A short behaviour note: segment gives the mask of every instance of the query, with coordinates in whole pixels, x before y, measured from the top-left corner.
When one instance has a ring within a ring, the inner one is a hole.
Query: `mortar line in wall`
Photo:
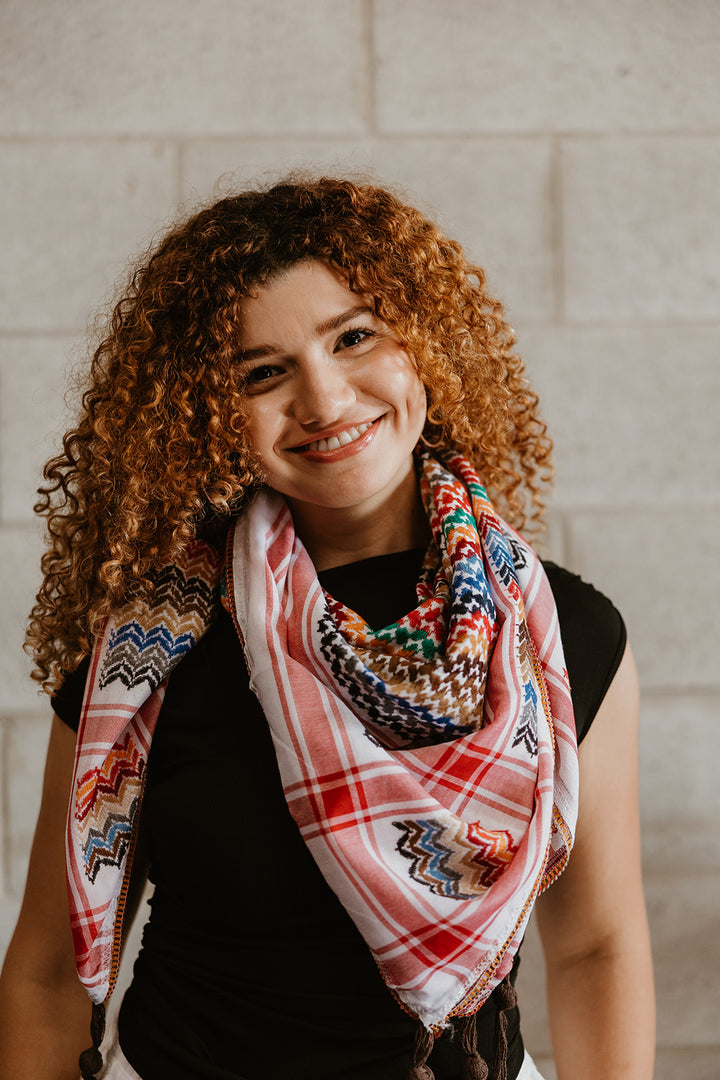
[[[663,687],[654,685],[645,687],[643,692],[645,700],[661,702],[670,698],[684,698],[701,699],[706,698],[716,703],[720,690],[720,682],[704,686],[695,685],[688,687],[683,687],[675,685]]]
[[[656,1051],[658,1055],[673,1055],[677,1053],[693,1053],[711,1051],[720,1051],[720,1043],[715,1042],[711,1043],[692,1044],[690,1043],[679,1043],[668,1046],[658,1045]]]
[[[88,327],[62,328],[32,328],[22,327],[17,329],[7,328],[0,328],[0,340],[26,340],[35,338],[44,339],[88,338]]]
[[[706,699],[716,701],[720,687],[717,683],[699,686],[680,687],[676,685],[666,684],[655,684],[649,685],[641,682],[640,689],[642,702],[657,704],[669,699],[676,700],[684,700],[701,701]]]
[[[375,44],[375,7],[374,0],[364,0],[364,24],[365,56],[366,68],[365,73],[366,83],[364,99],[366,126],[368,132],[371,136],[375,136],[377,129],[377,108],[376,85],[377,68]]]
[[[523,319],[516,321],[516,329],[522,330],[575,331],[597,331],[602,330],[612,334],[618,330],[638,329],[642,331],[654,329],[665,330],[681,327],[685,330],[696,327],[700,329],[720,329],[720,316],[702,318],[686,316],[675,319],[664,318],[660,319],[644,319],[636,317],[630,317],[626,320],[617,319],[614,314],[608,313],[606,320],[575,320],[566,317],[561,326],[554,320]],[[607,322],[612,316],[612,323]]]
[[[4,519],[0,518],[0,531],[8,533],[18,533],[29,530],[38,531],[44,527],[36,517],[30,517],[26,519]]]
[[[7,328],[0,328],[0,339],[5,340],[19,339],[22,340],[33,338],[47,339],[60,338],[75,337],[79,335],[87,336],[88,331],[87,327],[83,328],[78,327],[69,329],[65,328],[41,328],[35,329],[22,327],[17,329]]]
[[[551,243],[553,254],[553,282],[555,315],[557,322],[563,324],[565,311],[565,274],[562,163],[562,142],[555,137],[551,142],[550,152],[551,156],[550,172],[551,196]]]
[[[10,857],[9,806],[7,765],[8,747],[6,718],[0,716],[0,895],[7,896],[9,892],[10,876]]]
[[[720,1043],[709,1043],[691,1044],[685,1043],[666,1046],[660,1045],[656,1046],[655,1054],[657,1067],[663,1063],[676,1066],[672,1076],[685,1075],[686,1056],[692,1061],[698,1053],[704,1055],[709,1054],[713,1056],[713,1060],[720,1060]],[[703,1076],[710,1075],[704,1072]]]
[[[572,510],[565,509],[561,517],[561,533],[563,549],[563,555],[566,567],[573,568],[577,566],[578,562],[575,556],[575,546],[570,521],[572,514]]]
[[[368,132],[364,130],[349,133],[347,127],[340,131],[330,130],[326,132],[281,130],[274,132],[206,134],[190,134],[181,131],[167,132],[155,135],[110,134],[70,135],[66,137],[56,135],[0,136],[0,146],[37,144],[43,146],[70,145],[145,144],[175,145],[180,144],[265,143],[295,141],[304,143],[329,141],[354,143],[368,138]]]
[[[2,472],[0,468],[0,506],[4,505],[3,504],[3,497]],[[0,401],[4,393],[2,368],[0,368]],[[2,461],[0,459],[0,466],[2,465]]]
[[[601,131],[585,130],[550,130],[528,129],[488,131],[465,131],[461,132],[430,128],[417,132],[405,128],[395,130],[386,128],[377,134],[395,141],[405,139],[450,139],[466,141],[470,140],[517,139],[557,139],[562,140],[605,141],[629,139],[713,139],[720,136],[720,129],[709,129],[705,131],[693,132],[686,129],[622,131],[618,130]]]
[[[649,864],[643,864],[642,875],[644,882],[655,881],[666,881],[670,877],[676,877],[684,880],[688,875],[691,872],[693,877],[698,877],[702,879],[714,879],[720,877],[720,867],[716,867],[701,865],[694,866],[691,871],[687,869],[682,869],[674,872],[665,865],[661,868],[652,866]]]
[[[175,201],[176,205],[180,205],[183,200],[183,146],[181,140],[173,144],[175,163],[174,161],[175,175]]]
[[[42,699],[42,708],[32,709],[25,707],[20,707],[8,712],[0,713],[0,725],[4,724],[9,725],[14,721],[21,730],[23,725],[36,722],[40,723],[44,723],[48,721],[48,716],[47,705],[50,699],[45,693],[38,688],[37,691],[38,699]],[[3,776],[0,772],[0,780]]]
[[[716,329],[720,324],[720,316],[693,316],[691,313],[681,318],[675,319],[662,318],[654,319],[647,317],[630,315],[624,318],[617,318],[614,313],[608,312],[606,319],[576,319],[571,316],[566,316],[562,329],[582,331],[604,329],[611,332],[616,329],[629,330],[636,329],[643,330],[656,328],[662,330],[677,328],[690,329],[696,328],[703,329]]]
[[[614,516],[618,515],[622,516],[661,512],[666,515],[670,511],[677,513],[716,512],[720,510],[720,501],[716,499],[704,501],[671,500],[658,498],[656,502],[616,502],[603,504],[563,503],[555,504],[552,509],[557,513],[562,512],[571,517],[600,517],[610,515]]]
[[[169,131],[153,133],[100,133],[59,135],[54,132],[26,134],[0,134],[0,144],[28,144],[57,145],[65,143],[87,144],[100,143],[152,143],[269,142],[295,139],[299,141],[326,140],[355,141],[367,136],[360,132],[351,134],[345,129],[327,132],[283,130],[273,132],[203,133],[191,134],[181,131]],[[442,129],[431,129],[415,132],[407,129],[397,130],[380,130],[374,127],[372,138],[391,141],[428,140],[480,141],[518,139],[528,140],[569,139],[604,141],[627,139],[710,139],[720,137],[720,129],[710,129],[696,132],[679,129],[660,131],[653,130],[623,131],[562,130],[552,131],[534,129],[450,132]]]

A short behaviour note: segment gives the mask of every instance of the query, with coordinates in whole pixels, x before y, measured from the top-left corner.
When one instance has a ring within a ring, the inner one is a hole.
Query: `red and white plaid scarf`
[[[522,539],[498,518],[470,464],[458,455],[441,464],[427,455],[422,460],[421,488],[436,546],[435,572],[429,559],[418,588],[419,606],[391,626],[376,631],[323,592],[311,560],[296,535],[289,509],[279,496],[267,492],[236,523],[228,583],[254,689],[270,725],[288,806],[322,873],[356,923],[393,994],[429,1028],[441,1026],[448,1016],[474,1013],[510,969],[536,896],[565,866],[572,843],[577,803],[577,754],[573,712],[552,592],[539,560]]]
[[[540,562],[520,537],[496,516],[470,464],[458,455],[440,462],[421,457],[421,487],[434,539],[418,588],[418,607],[391,626],[374,631],[356,614],[324,593],[282,498],[268,491],[237,518],[226,572],[227,600],[242,638],[252,683],[270,725],[288,806],[320,869],[355,921],[393,994],[429,1028],[442,1026],[448,1016],[474,1013],[509,970],[536,896],[563,869],[571,847],[577,809],[577,756],[573,714],[552,594]],[[210,624],[221,565],[213,549],[198,542],[189,547],[182,562],[162,571],[152,606],[137,601],[116,615],[95,646],[82,714],[68,828],[68,881],[78,971],[94,1002],[103,1002],[114,984],[125,894],[149,748],[168,673]]]

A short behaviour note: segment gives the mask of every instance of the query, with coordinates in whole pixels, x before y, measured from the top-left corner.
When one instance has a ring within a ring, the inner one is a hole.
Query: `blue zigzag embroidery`
[[[182,633],[176,639],[166,627],[160,626],[145,632],[137,621],[133,621],[110,633],[108,644],[108,651],[101,671],[99,684],[101,689],[118,679],[128,690],[146,680],[153,691],[160,683],[169,671],[195,644],[195,637],[191,632]]]
[[[477,823],[451,825],[435,819],[411,820],[392,822],[402,835],[397,845],[397,851],[411,862],[410,876],[436,894],[450,899],[465,900],[476,898],[492,886],[512,860],[517,849],[509,832],[486,830]]]
[[[83,853],[87,875],[92,883],[103,865],[118,866],[122,864],[132,836],[134,821],[140,801],[136,795],[126,811],[110,813],[105,820],[103,830],[92,826],[88,831]]]
[[[397,845],[397,850],[411,861],[410,874],[413,879],[429,887],[431,891],[437,895],[459,900],[470,899],[477,894],[461,892],[459,888],[462,875],[448,865],[449,858],[456,852],[441,843],[439,839],[447,830],[443,824],[432,819],[421,820],[396,821],[392,824],[399,829],[402,835]]]
[[[537,696],[530,683],[525,686],[526,698],[520,714],[518,727],[513,739],[513,748],[523,743],[529,755],[534,758],[538,752],[537,703]]]

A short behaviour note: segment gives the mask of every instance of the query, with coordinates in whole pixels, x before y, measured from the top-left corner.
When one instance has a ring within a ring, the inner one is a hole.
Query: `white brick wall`
[[[171,136],[176,140],[209,135],[363,133],[367,90],[366,5],[360,0],[306,0],[301,4],[256,0],[126,0],[121,6],[110,0],[76,0],[70,5],[56,5],[47,0],[6,0],[2,8],[0,35],[10,66],[8,82],[15,90],[0,114],[1,129],[9,135],[44,137]]]
[[[400,136],[406,133],[532,133],[541,135],[583,132],[707,131],[717,127],[717,84],[718,12],[714,0],[690,0],[686,4],[665,0],[509,0],[494,4],[492,0],[376,0],[377,117],[382,132]]]
[[[53,450],[67,417],[63,396],[70,361],[81,355],[85,328],[130,259],[178,208],[258,175],[304,165],[373,173],[402,187],[464,241],[472,256],[487,267],[494,290],[505,299],[557,445],[557,485],[548,538],[551,552],[608,592],[627,616],[645,695],[641,738],[645,868],[657,970],[660,1015],[658,1079],[708,1080],[718,1074],[720,851],[718,844],[718,653],[720,474],[717,416],[720,408],[720,8],[714,0],[585,0],[304,0],[128,0],[120,6],[107,0],[6,0],[0,8],[0,267],[0,555],[4,572],[0,600],[0,951],[16,915],[38,796],[47,731],[46,706],[31,687],[20,646],[24,618],[37,583],[38,532],[30,512],[41,464]],[[537,942],[530,941],[523,966],[527,1042],[552,1077]]]

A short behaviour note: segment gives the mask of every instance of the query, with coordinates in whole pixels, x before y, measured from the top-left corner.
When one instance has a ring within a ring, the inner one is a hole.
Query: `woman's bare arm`
[[[26,888],[17,927],[8,950],[0,981],[0,1080],[17,1080],[21,1077],[41,1077],[45,1080],[78,1080],[78,1055],[90,1045],[90,1002],[75,972],[65,876],[64,835],[74,759],[75,733],[54,716],[48,750],[41,807],[31,855]]]
[[[637,757],[638,689],[634,663],[629,647],[580,751],[580,809],[576,841],[567,870],[537,904],[539,926],[545,952],[551,1027],[559,1080],[599,1080],[611,1076],[616,1080],[652,1080],[654,1053],[654,996],[650,947],[642,886],[638,810]]]

